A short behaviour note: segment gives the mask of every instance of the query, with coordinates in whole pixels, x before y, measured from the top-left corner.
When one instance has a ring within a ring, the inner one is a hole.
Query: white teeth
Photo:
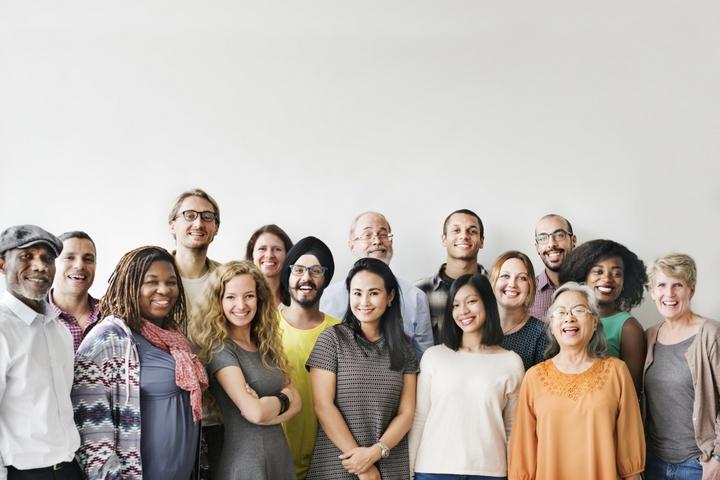
[[[519,292],[507,290],[503,292],[505,296],[512,297],[517,297],[519,294]]]
[[[663,305],[668,306],[673,306],[677,305],[678,302],[676,301],[671,301],[667,302],[663,302]]]
[[[602,293],[607,294],[611,293],[613,290],[613,288],[609,287],[604,287],[600,286],[596,288]]]

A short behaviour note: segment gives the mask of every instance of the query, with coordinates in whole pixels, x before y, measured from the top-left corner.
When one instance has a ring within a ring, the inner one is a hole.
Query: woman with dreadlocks
[[[173,257],[164,249],[157,247],[141,247],[125,254],[114,270],[100,308],[106,316],[85,338],[76,353],[74,382],[72,394],[76,423],[82,439],[78,457],[85,474],[90,480],[112,478],[165,480],[186,480],[191,478],[196,457],[200,425],[202,392],[208,384],[204,368],[191,351],[191,347],[184,335],[187,321],[184,292]]]

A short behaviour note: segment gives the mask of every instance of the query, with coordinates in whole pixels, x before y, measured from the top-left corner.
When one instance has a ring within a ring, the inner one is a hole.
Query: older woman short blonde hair
[[[591,288],[585,285],[574,282],[566,282],[559,287],[553,294],[550,307],[548,309],[548,316],[547,331],[549,339],[549,344],[546,350],[546,358],[550,358],[558,354],[560,350],[560,345],[552,334],[551,325],[554,320],[552,314],[556,301],[560,295],[566,292],[576,292],[582,294],[585,298],[591,314],[598,320],[597,328],[590,340],[587,349],[589,355],[594,358],[604,357],[607,356],[607,342],[600,317],[597,300]]]
[[[681,279],[692,289],[695,289],[697,278],[697,273],[696,264],[692,257],[688,255],[679,253],[671,253],[662,257],[655,259],[652,264],[648,266],[647,273],[649,280],[649,288],[655,287],[655,281],[658,271],[661,271],[668,276]]]

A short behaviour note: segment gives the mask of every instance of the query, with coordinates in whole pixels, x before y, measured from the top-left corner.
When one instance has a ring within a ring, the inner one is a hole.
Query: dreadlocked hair
[[[289,373],[288,362],[283,349],[273,294],[264,276],[251,261],[231,261],[215,269],[209,277],[199,301],[194,306],[189,328],[189,336],[198,357],[202,363],[208,364],[223,347],[224,342],[229,338],[229,323],[224,315],[222,303],[226,285],[233,278],[240,275],[250,275],[255,283],[257,299],[257,311],[250,325],[250,335],[253,342],[257,345],[262,365],[268,369],[277,368],[287,377]]]
[[[162,328],[179,330],[185,335],[187,330],[187,310],[183,288],[174,258],[168,251],[160,247],[152,246],[143,246],[127,253],[121,258],[110,277],[107,290],[99,305],[100,311],[106,316],[111,315],[121,319],[126,323],[128,327],[136,331],[141,331],[142,317],[139,302],[140,292],[145,276],[152,263],[159,261],[170,263],[178,278],[178,285],[179,294],[174,305],[163,322]]]

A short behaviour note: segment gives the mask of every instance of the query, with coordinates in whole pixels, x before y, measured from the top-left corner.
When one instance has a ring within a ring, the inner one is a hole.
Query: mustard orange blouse
[[[509,480],[564,480],[568,479],[599,480],[614,480],[640,474],[645,467],[645,442],[638,401],[632,379],[623,361],[613,357],[596,360],[590,368],[580,374],[566,374],[559,371],[550,358],[528,370],[521,386],[510,439],[509,462]]]

